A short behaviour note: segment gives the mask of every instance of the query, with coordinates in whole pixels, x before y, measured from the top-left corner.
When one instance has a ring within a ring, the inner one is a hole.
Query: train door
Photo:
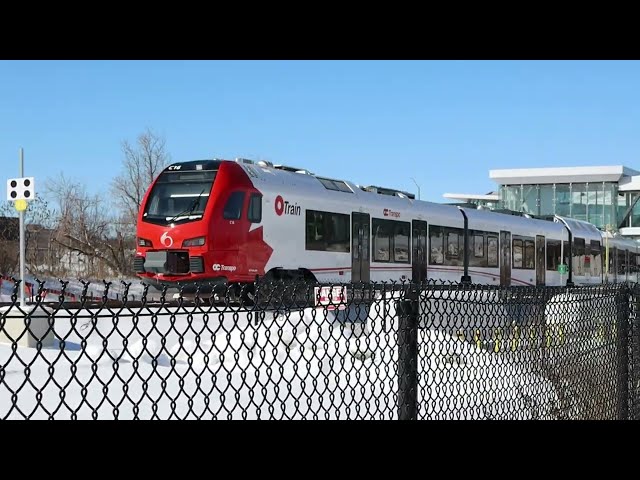
[[[545,241],[545,237],[537,234],[536,239],[536,285],[541,286],[545,286],[546,262]]]
[[[427,221],[413,220],[412,225],[412,282],[421,282],[426,281],[427,277]]]
[[[352,282],[370,282],[370,250],[369,246],[370,240],[370,215],[357,212],[352,212],[352,263],[351,278]]]
[[[500,231],[500,249],[501,253],[500,272],[500,284],[503,286],[511,286],[511,233],[506,231]]]

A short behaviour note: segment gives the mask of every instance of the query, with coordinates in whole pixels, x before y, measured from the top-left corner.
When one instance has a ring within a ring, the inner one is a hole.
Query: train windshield
[[[147,199],[143,215],[143,221],[158,224],[180,223],[202,219],[215,178],[217,171],[165,171],[159,177]]]

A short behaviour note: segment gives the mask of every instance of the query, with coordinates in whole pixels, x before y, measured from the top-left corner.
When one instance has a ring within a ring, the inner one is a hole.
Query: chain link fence
[[[87,294],[88,283],[78,301],[70,301],[62,281],[58,301],[52,301],[41,282],[33,304],[22,307],[17,303],[19,283],[0,309],[0,418],[13,419],[640,419],[640,350],[638,317],[640,288],[637,284],[604,285],[572,288],[475,286],[438,283],[397,283],[326,285],[303,283],[260,283],[240,289],[234,286],[204,286],[193,294],[164,292],[154,301],[145,289],[141,300],[132,300],[127,283],[117,286],[123,294],[115,301],[108,294],[112,285],[105,281],[102,299]]]

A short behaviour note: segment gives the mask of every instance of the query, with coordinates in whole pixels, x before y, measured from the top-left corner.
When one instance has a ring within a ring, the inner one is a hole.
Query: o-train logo
[[[289,202],[284,200],[282,196],[278,195],[275,200],[275,204],[274,205],[276,214],[279,216],[286,215],[297,215],[297,216],[301,215],[301,207],[296,204],[292,204]]]
[[[398,218],[400,217],[400,212],[390,210],[390,209],[385,208],[383,211],[383,215],[386,217],[388,216]]]

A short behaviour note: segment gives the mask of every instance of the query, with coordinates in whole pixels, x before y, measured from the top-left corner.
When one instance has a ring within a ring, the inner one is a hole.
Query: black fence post
[[[417,367],[418,355],[418,290],[416,284],[410,284],[405,291],[404,299],[398,302],[398,315],[399,319],[398,326],[398,420],[415,420],[417,416],[417,405],[418,371]]]
[[[631,401],[630,412],[630,418],[634,420],[640,420],[640,316],[640,286],[635,283],[630,290],[633,308],[630,325],[631,333],[631,358],[629,363],[630,367],[630,374],[632,390],[629,395]]]
[[[617,311],[617,326],[616,330],[617,336],[617,373],[618,387],[617,408],[619,420],[627,420],[629,417],[629,404],[630,402],[628,384],[629,380],[629,364],[628,341],[630,318],[630,310],[629,306],[631,298],[630,289],[627,285],[622,285],[616,299]]]

